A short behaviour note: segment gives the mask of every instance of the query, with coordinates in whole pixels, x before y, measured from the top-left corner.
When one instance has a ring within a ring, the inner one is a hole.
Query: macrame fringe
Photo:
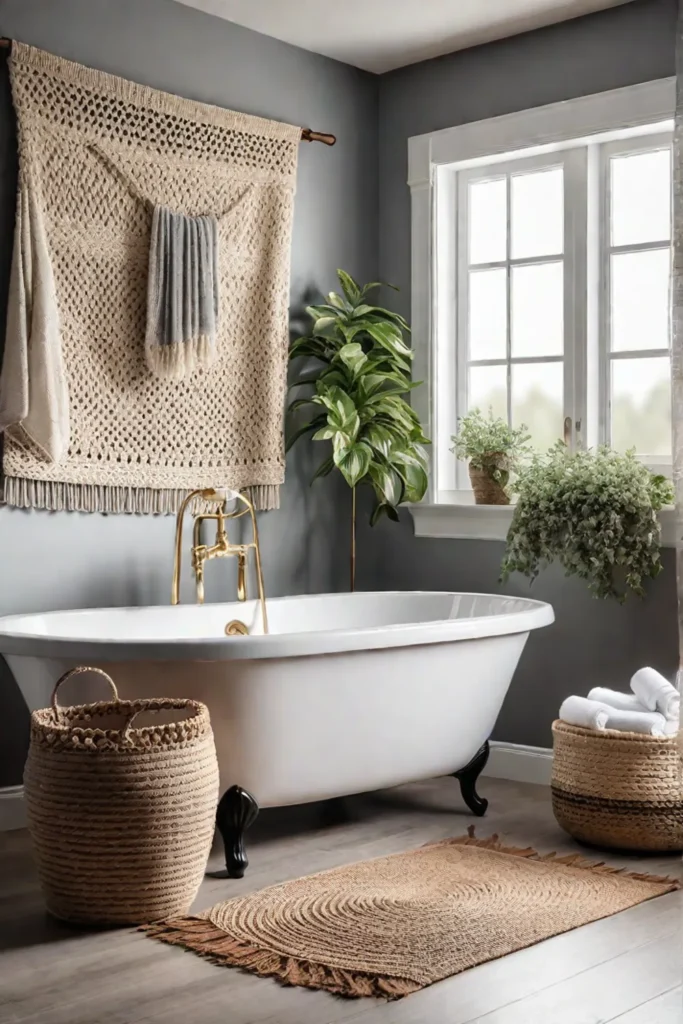
[[[423,987],[420,983],[407,979],[347,970],[277,953],[269,950],[262,950],[233,938],[204,918],[188,917],[143,926],[139,929],[150,937],[170,945],[179,946],[200,956],[218,966],[236,967],[266,977],[271,977],[284,986],[297,986],[323,990],[348,998],[377,997],[393,1000],[418,991]]]
[[[234,938],[205,918],[197,916],[169,920],[142,926],[140,930],[150,937],[170,945],[179,946],[200,956],[218,966],[236,967],[266,977],[271,977],[283,985],[293,985],[323,990],[345,997],[378,997],[395,1000],[420,990],[423,985],[410,979],[391,976],[384,976],[343,969],[255,947]],[[599,874],[611,874],[643,882],[666,886],[666,892],[681,889],[681,882],[675,878],[628,871],[588,860],[579,854],[559,856],[554,852],[542,856],[534,848],[507,846],[500,842],[497,833],[486,839],[476,838],[474,826],[469,826],[467,835],[427,844],[436,846],[449,845],[471,846],[503,854],[556,865],[564,865]]]
[[[198,368],[209,369],[215,359],[216,354],[215,341],[209,335],[202,335],[189,341],[177,342],[170,344],[151,344],[146,347],[146,360],[149,370],[158,378],[180,381],[187,378]]]
[[[5,476],[3,480],[3,500],[6,505],[21,508],[33,508],[54,511],[96,512],[114,514],[176,514],[189,490],[140,488],[34,480]],[[255,485],[242,489],[257,511],[266,511],[279,508],[279,485]]]

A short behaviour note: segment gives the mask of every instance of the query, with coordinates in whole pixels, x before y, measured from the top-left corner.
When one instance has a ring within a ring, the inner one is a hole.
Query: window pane
[[[668,248],[633,253],[615,254],[611,257],[612,328],[612,349],[618,351],[658,348],[667,348],[669,344],[669,292],[670,256]]]
[[[471,183],[469,187],[469,264],[498,262],[506,260],[507,250],[507,208],[506,177],[491,181]]]
[[[538,256],[563,254],[564,213],[563,174],[562,167],[538,172],[513,175],[511,179],[511,225],[512,229],[511,252],[513,259]]]
[[[471,271],[469,277],[469,359],[474,360],[506,358],[507,314],[506,269],[502,268],[493,270]]]
[[[532,437],[532,442],[537,449],[545,450],[563,436],[563,363],[555,363],[517,364],[512,366],[512,421],[515,426],[526,424]]]
[[[667,357],[628,359],[611,360],[612,419],[611,440],[613,447],[622,451],[635,448],[639,456],[671,457],[671,406],[670,361]]]
[[[513,267],[511,283],[511,310],[512,356],[517,357],[559,355],[563,353],[564,314],[563,279],[563,262]]]
[[[494,417],[500,417],[507,422],[507,369],[505,365],[498,366],[470,367],[469,378],[468,409],[478,408],[486,417],[491,410]]]
[[[611,159],[611,185],[612,207],[611,226],[612,244],[616,246],[669,239],[671,228],[671,159],[669,148],[643,154],[615,157]]]

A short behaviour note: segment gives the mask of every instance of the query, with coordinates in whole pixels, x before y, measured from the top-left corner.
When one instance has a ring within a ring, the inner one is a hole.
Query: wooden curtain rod
[[[316,132],[308,128],[301,129],[301,140],[308,142],[319,142],[329,146],[334,146],[337,140],[333,134]],[[11,39],[3,36],[0,40],[0,48],[9,50],[11,47]]]

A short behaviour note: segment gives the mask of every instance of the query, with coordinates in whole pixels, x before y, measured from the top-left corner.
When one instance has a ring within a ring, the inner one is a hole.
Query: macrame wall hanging
[[[19,196],[5,355],[0,388],[0,427],[6,427],[3,471],[4,501],[14,506],[108,512],[174,512],[189,489],[223,485],[248,491],[259,509],[276,507],[284,472],[282,425],[287,361],[290,242],[300,129],[183,99],[92,70],[15,42],[8,62],[19,133]],[[215,324],[211,300],[203,302],[213,335],[202,338],[204,357],[188,365],[191,373],[156,374],[150,369],[147,306],[153,216],[161,207],[173,215],[154,226],[172,232],[177,219],[215,219],[217,249],[208,251],[208,262],[216,258]]]

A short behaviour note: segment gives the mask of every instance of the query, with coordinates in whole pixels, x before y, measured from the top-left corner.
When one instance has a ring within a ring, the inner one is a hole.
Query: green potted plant
[[[355,584],[356,488],[363,483],[374,491],[375,503],[371,518],[372,526],[383,514],[398,521],[397,507],[404,502],[420,502],[427,489],[427,458],[423,445],[429,442],[422,430],[419,417],[403,397],[421,382],[411,382],[410,372],[413,355],[405,339],[410,329],[401,315],[370,303],[369,295],[381,285],[373,283],[361,287],[348,273],[338,270],[342,293],[331,292],[323,304],[309,306],[306,311],[311,319],[310,333],[292,342],[289,356],[300,368],[291,387],[310,389],[308,396],[295,398],[288,406],[289,424],[287,450],[302,436],[312,434],[314,441],[323,442],[329,450],[313,476],[314,480],[338,469],[351,489],[351,590]],[[316,414],[298,427],[293,415],[305,407]]]
[[[589,589],[597,598],[614,597],[623,602],[629,590],[642,597],[645,578],[657,576],[661,569],[659,509],[673,501],[673,487],[665,477],[651,473],[636,457],[633,451],[622,454],[607,447],[570,452],[561,441],[545,454],[534,456],[529,466],[522,471],[515,485],[518,496],[502,565],[502,581],[513,572],[523,573],[533,581],[543,567],[557,559],[568,575],[575,575],[587,581]]]
[[[451,449],[458,458],[468,460],[468,467],[476,504],[506,505],[511,502],[508,486],[511,473],[520,469],[523,459],[532,452],[528,444],[530,438],[526,426],[522,425],[518,428],[510,427],[506,421],[490,414],[486,418],[476,407],[460,419],[458,433],[451,438],[453,445]]]

